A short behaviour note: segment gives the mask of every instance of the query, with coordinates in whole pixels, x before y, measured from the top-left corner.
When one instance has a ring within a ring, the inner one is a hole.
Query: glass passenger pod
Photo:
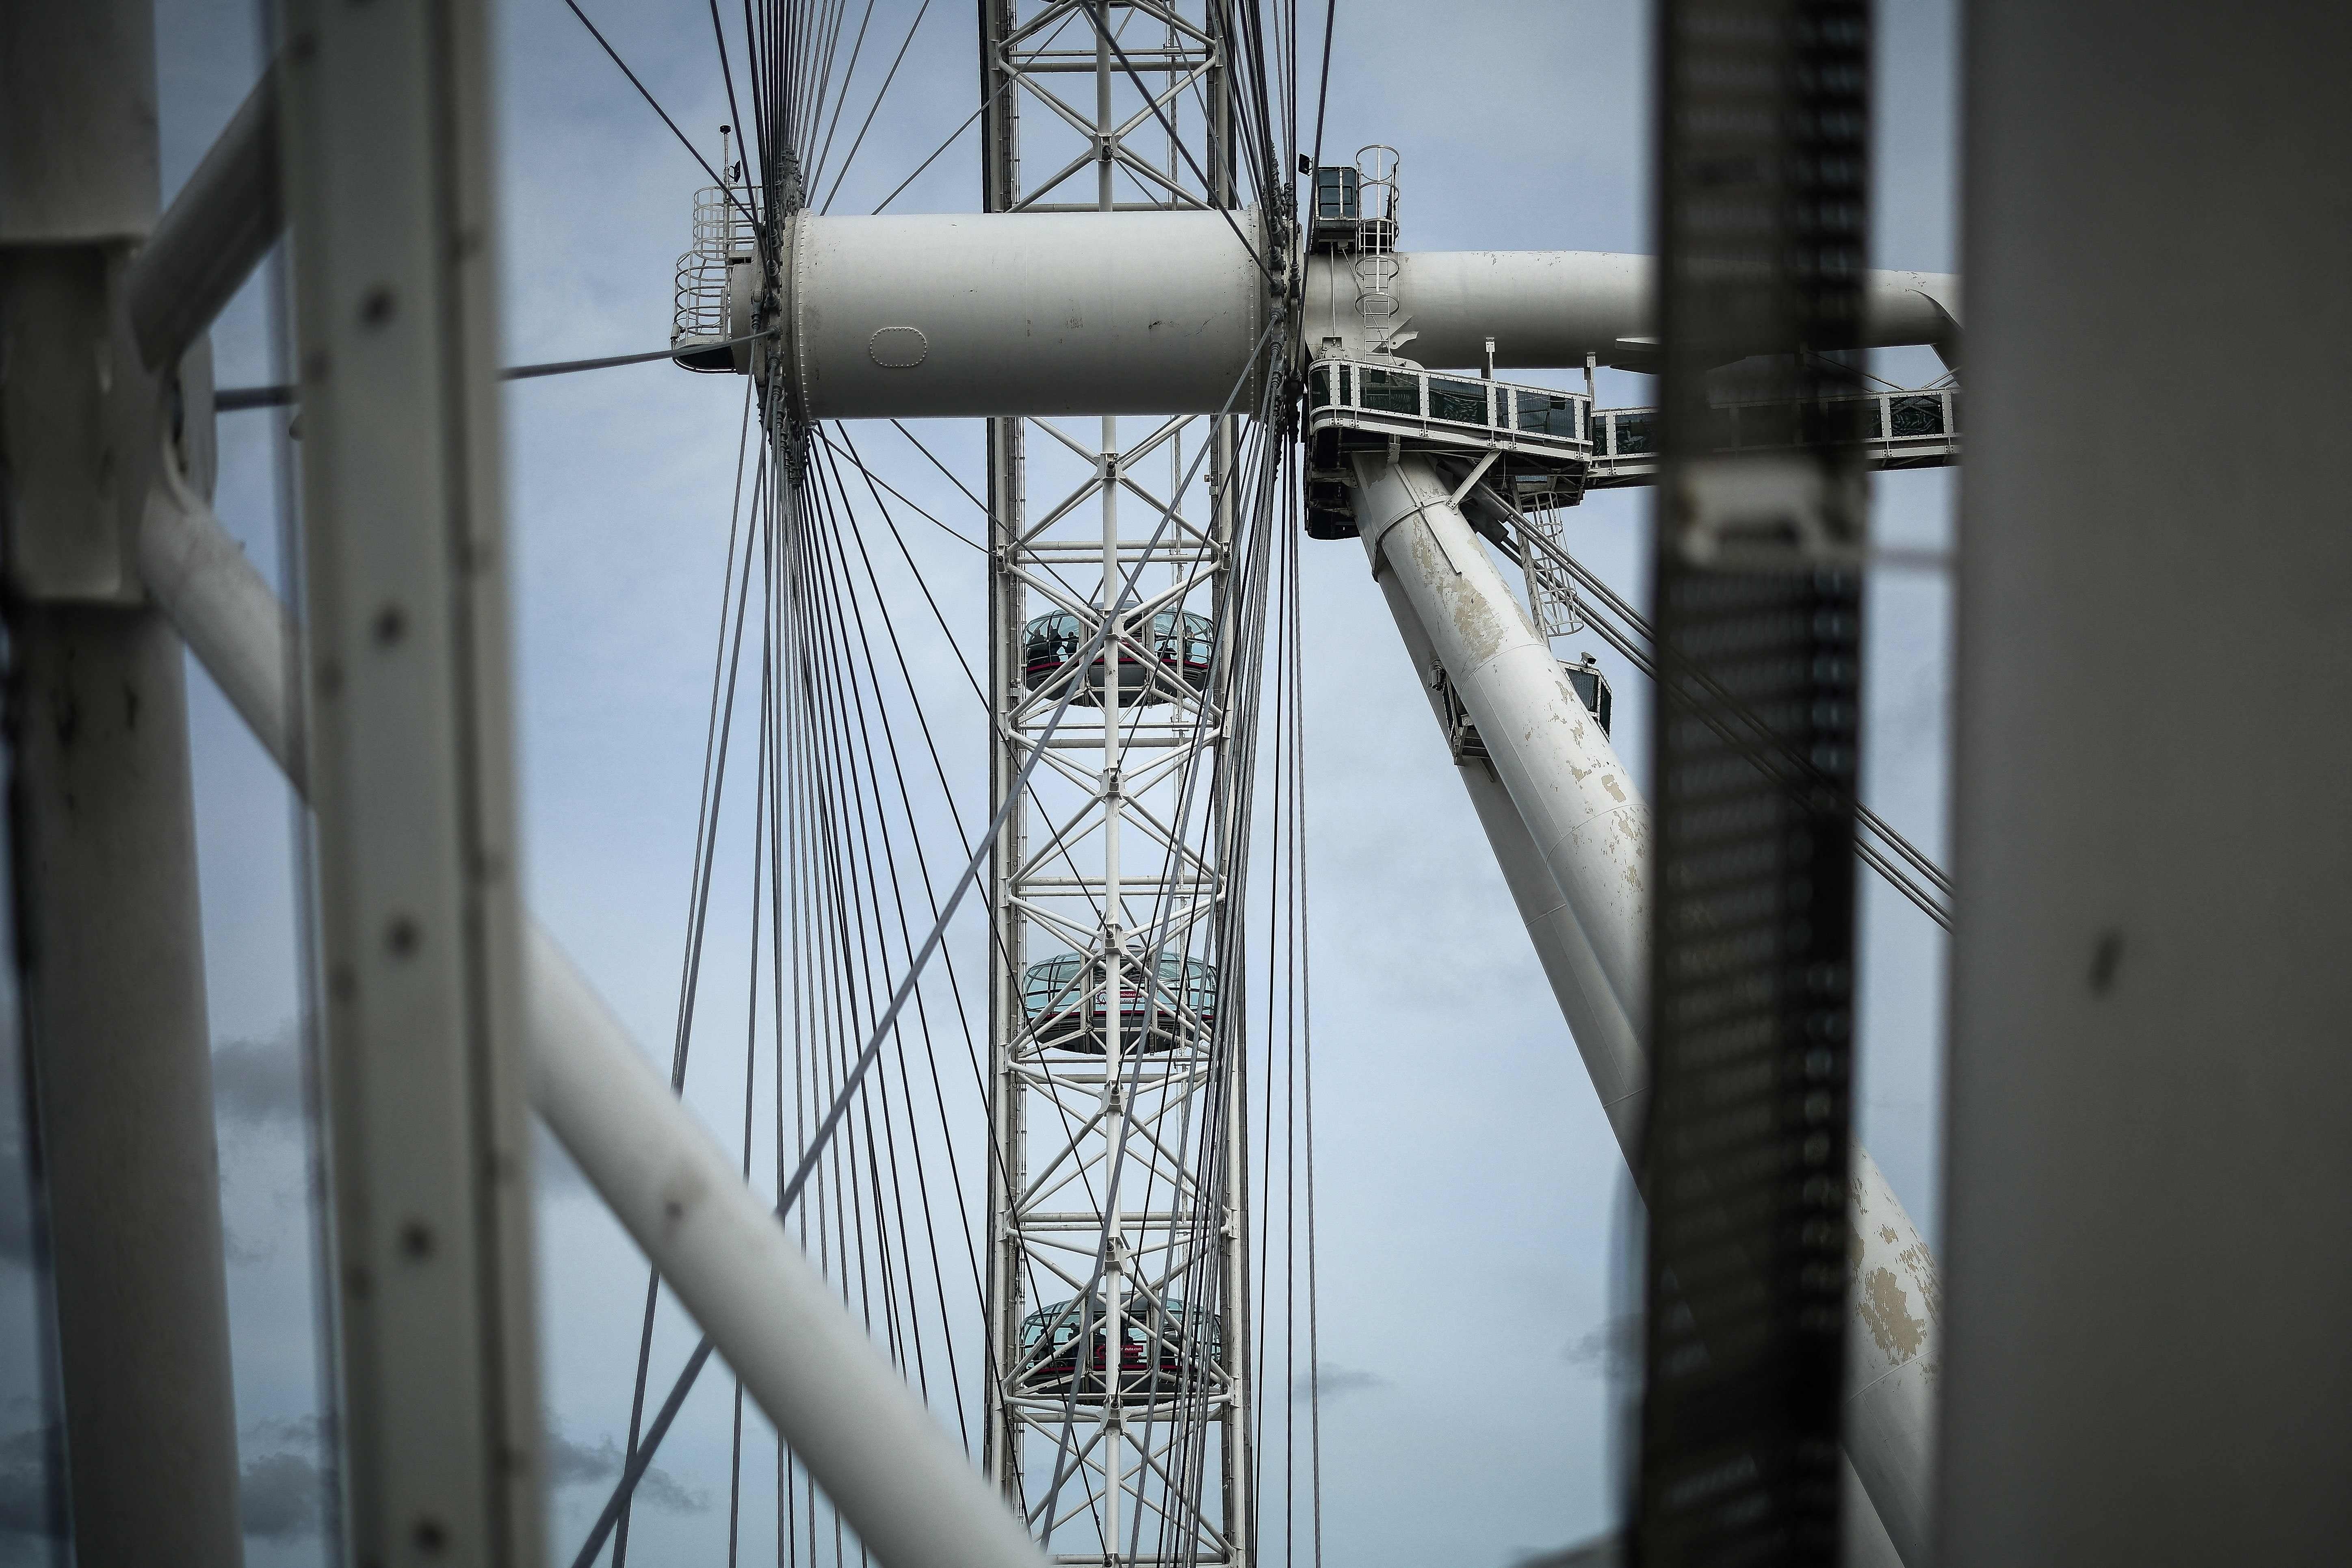
[[[1180,683],[1196,692],[1206,690],[1212,671],[1213,627],[1208,616],[1166,609],[1152,616],[1147,635],[1129,637],[1118,651],[1119,699],[1122,705],[1151,705],[1175,700]],[[1093,629],[1071,613],[1056,612],[1033,618],[1024,630],[1024,682],[1033,691],[1054,686],[1093,637]],[[1074,700],[1081,706],[1099,706],[1105,690],[1108,661],[1099,648]],[[1146,644],[1152,651],[1151,662],[1139,657],[1135,643]]]
[[[1206,961],[1163,949],[1155,966],[1157,977],[1146,984],[1142,962],[1134,960],[1122,966],[1119,1013],[1122,1047],[1153,1054],[1205,1044],[1215,1020],[1218,982],[1216,968]],[[1028,965],[1022,978],[1022,1001],[1032,1037],[1040,1047],[1094,1056],[1105,1055],[1108,1021],[1100,959],[1066,952]]]
[[[1222,1326],[1217,1315],[1171,1297],[1157,1301],[1141,1293],[1127,1296],[1122,1304],[1117,1394],[1121,1403],[1204,1390],[1210,1372],[1223,1360]],[[1073,1392],[1101,1400],[1109,1382],[1108,1326],[1104,1300],[1097,1296],[1062,1301],[1029,1313],[1023,1321],[1014,1384],[1021,1394],[1066,1395]]]

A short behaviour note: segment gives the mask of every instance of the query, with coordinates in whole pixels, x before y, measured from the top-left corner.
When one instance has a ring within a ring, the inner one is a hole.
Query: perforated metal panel
[[[1867,523],[1851,425],[1861,404],[1826,400],[1853,390],[1866,216],[1869,7],[1853,0],[1672,0],[1661,8],[1662,474],[1658,538],[1657,882],[1653,947],[1654,1093],[1643,1176],[1649,1208],[1646,1371],[1634,1546],[1649,1565],[1830,1563],[1837,1560],[1853,965],[1853,788],[1857,761],[1861,666],[1860,559]],[[1797,445],[1768,454],[1723,453],[1713,437],[1708,393],[1794,401]],[[1725,711],[1736,701],[1761,716],[1836,786],[1798,794],[1755,764]]]

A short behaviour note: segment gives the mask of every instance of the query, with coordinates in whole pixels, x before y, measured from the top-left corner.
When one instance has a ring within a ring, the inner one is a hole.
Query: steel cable
[[[1722,740],[1741,746],[1755,764],[1787,784],[1838,789],[1772,727],[1702,672],[1685,669],[1683,673],[1706,692],[1714,703],[1737,716],[1750,732],[1743,738],[1724,726],[1715,714],[1701,709],[1699,715]],[[1649,622],[1573,555],[1531,529],[1519,528],[1520,549],[1528,542],[1568,572],[1624,625],[1615,628],[1596,618],[1590,623],[1643,674],[1656,680],[1655,642]],[[1854,799],[1852,804],[1862,830],[1880,839],[1889,850],[1948,899],[1956,891],[1948,873],[1877,813]],[[1950,929],[1950,910],[1857,833],[1857,853],[1911,901],[1947,930]]]
[[[940,915],[852,1063],[848,1061],[824,1113],[803,1148],[802,1159],[778,1198],[778,1212],[789,1212],[840,1125],[932,954],[939,950],[953,915],[985,865],[986,858],[1075,697],[1076,688],[1066,693],[1024,756],[1009,792],[943,905]],[[650,1428],[608,1505],[608,1517],[623,1511],[660,1436]],[[664,1413],[672,1415],[709,1357],[707,1337],[664,1403]],[[610,1527],[602,1519],[576,1560],[576,1568],[588,1568]],[[1112,626],[1107,621],[1076,657],[1082,667],[1100,652]],[[1164,513],[1147,547],[1145,560],[1175,519],[1172,508]],[[1252,364],[1274,339],[1276,323],[1269,322],[1251,357]],[[1228,408],[1249,377],[1246,368],[1226,398]],[[1140,561],[1121,589],[1130,593],[1143,565]]]

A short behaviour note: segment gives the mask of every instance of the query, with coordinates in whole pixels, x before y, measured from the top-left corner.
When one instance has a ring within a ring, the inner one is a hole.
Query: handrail
[[[1406,363],[1382,364],[1360,359],[1332,358],[1312,362],[1308,369],[1308,423],[1350,415],[1527,439],[1589,450],[1595,459],[1653,456],[1654,406],[1596,407],[1587,394],[1436,373]],[[1876,389],[1821,399],[1825,404],[1868,404],[1874,408],[1864,446],[1899,450],[1915,445],[1945,445],[1959,437],[1960,388]],[[1796,404],[1782,399],[1717,405],[1712,411],[1730,434],[1725,449],[1759,449],[1792,444],[1778,428]],[[1564,437],[1550,426],[1528,427],[1517,395],[1545,402],[1548,413],[1575,411],[1575,437]],[[1412,385],[1409,399],[1396,395],[1405,382]],[[1477,417],[1463,417],[1475,406]]]
[[[1538,442],[1548,448],[1581,454],[1588,449],[1592,401],[1586,394],[1435,373],[1407,364],[1386,365],[1360,360],[1336,358],[1313,362],[1308,368],[1308,424],[1337,415],[1354,415],[1391,421],[1409,421],[1424,428],[1474,432],[1483,439]]]

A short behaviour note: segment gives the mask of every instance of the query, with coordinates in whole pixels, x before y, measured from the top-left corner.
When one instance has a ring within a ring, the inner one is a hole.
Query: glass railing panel
[[[1580,439],[1578,422],[1578,399],[1564,394],[1521,388],[1513,390],[1516,428],[1522,433],[1570,440]]]
[[[1358,366],[1357,374],[1360,393],[1358,405],[1367,411],[1381,412],[1418,417],[1420,414],[1420,377],[1413,374],[1368,366]]]
[[[1891,425],[1893,436],[1897,438],[1933,437],[1946,434],[1943,400],[1937,394],[1895,397],[1891,400]]]
[[[1486,394],[1489,384],[1477,381],[1463,381],[1433,377],[1428,380],[1430,418],[1485,427],[1490,424]]]
[[[1330,363],[1312,367],[1309,377],[1310,412],[1316,412],[1334,406],[1339,402],[1338,384],[1343,373],[1343,367]]]

